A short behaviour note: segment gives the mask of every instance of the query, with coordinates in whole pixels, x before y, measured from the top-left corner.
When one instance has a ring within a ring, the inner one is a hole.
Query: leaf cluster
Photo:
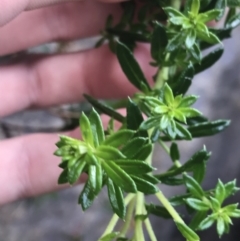
[[[87,174],[86,182],[79,198],[83,211],[90,207],[101,190],[106,186],[110,204],[114,213],[126,221],[120,231],[115,231],[116,221],[115,215],[100,240],[102,241],[123,240],[144,241],[144,237],[142,224],[144,224],[151,240],[157,240],[148,218],[150,214],[173,219],[182,236],[189,240],[197,241],[199,238],[196,232],[208,228],[216,222],[217,230],[219,237],[228,232],[233,218],[240,218],[238,204],[224,205],[225,200],[237,191],[236,181],[229,182],[224,184],[219,180],[215,188],[207,191],[203,190],[201,184],[204,178],[210,154],[205,147],[194,154],[189,160],[182,162],[178,145],[178,141],[186,140],[218,134],[230,125],[230,120],[210,120],[201,113],[195,106],[198,96],[186,93],[194,82],[194,76],[209,68],[219,60],[224,51],[222,40],[230,37],[232,30],[240,24],[240,16],[237,10],[240,5],[239,0],[189,0],[185,1],[155,0],[141,0],[122,2],[123,13],[120,21],[116,25],[112,15],[107,18],[105,29],[101,33],[102,37],[96,45],[98,47],[107,42],[111,51],[116,55],[120,66],[127,79],[138,90],[135,94],[127,99],[121,100],[119,105],[110,105],[86,94],[83,96],[94,107],[87,117],[83,112],[80,118],[80,129],[82,136],[82,141],[64,136],[60,136],[60,141],[56,144],[58,148],[55,154],[63,159],[59,166],[63,169],[58,182],[72,185],[77,183],[82,173]],[[134,55],[134,50],[138,42],[150,44],[151,65],[156,69],[152,82],[148,79]],[[171,166],[167,171],[157,172],[152,162],[153,146],[159,144],[169,155]],[[184,194],[167,199],[161,192],[159,184],[170,186],[184,186],[186,190]],[[191,222],[187,225],[175,209],[178,205],[184,205],[192,217]],[[145,195],[154,194],[160,201],[162,205],[149,204],[145,202]],[[104,128],[99,114],[105,114],[110,117],[108,127]],[[224,20],[222,26],[217,28],[209,27],[209,22],[215,21]],[[133,235],[130,239],[127,235],[133,220],[135,224]],[[126,109],[126,115],[119,113],[116,106],[120,106]],[[114,128],[115,121],[121,124],[119,129]],[[202,52],[208,48],[207,54]]]
[[[105,136],[105,134],[100,117],[97,112],[93,109],[88,118],[83,112],[80,119],[80,127],[82,131],[82,135],[83,141],[63,136],[60,136],[60,141],[56,144],[58,148],[54,154],[62,158],[62,162],[60,166],[63,170],[59,178],[59,184],[68,183],[72,185],[79,180],[81,173],[87,173],[88,177],[85,185],[79,197],[79,202],[84,210],[90,207],[92,203],[105,184],[108,190],[109,200],[114,212],[122,218],[125,217],[126,210],[123,199],[124,192],[136,193],[138,191],[147,194],[151,194],[156,193],[158,189],[155,185],[159,181],[149,174],[155,169],[145,161],[152,151],[152,147],[147,138],[134,136],[137,132],[127,129],[123,129]]]

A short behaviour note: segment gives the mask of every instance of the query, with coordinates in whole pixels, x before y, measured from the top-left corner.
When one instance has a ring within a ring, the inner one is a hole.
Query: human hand
[[[82,100],[82,94],[86,93],[98,98],[116,98],[125,97],[134,93],[135,89],[131,86],[122,72],[114,55],[113,56],[106,45],[100,48],[74,54],[47,56],[38,56],[32,55],[21,61],[7,66],[0,66],[0,117],[28,108],[42,108],[64,103],[76,102]],[[122,10],[118,4],[109,4],[115,2],[121,2],[121,0],[102,0],[102,2],[94,0],[85,0],[56,5],[49,7],[49,3],[57,3],[69,0],[1,0],[0,5],[1,12],[0,21],[0,55],[4,55],[47,42],[59,40],[67,40],[88,37],[96,35],[104,28],[106,17],[111,13],[117,19]],[[26,136],[14,138],[0,142],[0,181],[1,185],[0,196],[0,205],[17,199],[40,194],[58,189],[57,180],[61,170],[58,166],[60,159],[52,155],[56,148],[54,144],[58,139],[57,134],[33,134]],[[136,57],[149,80],[153,74],[153,70],[149,65],[150,58],[146,46],[142,45],[136,49]],[[70,131],[67,135],[79,137],[78,131]],[[48,7],[35,9],[44,5]]]

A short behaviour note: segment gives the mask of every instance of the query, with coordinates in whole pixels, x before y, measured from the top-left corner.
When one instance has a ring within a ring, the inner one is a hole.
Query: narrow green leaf
[[[215,217],[212,215],[207,216],[200,224],[199,223],[198,230],[204,230],[209,228],[213,225],[215,221]]]
[[[201,38],[205,39],[203,38],[209,38],[210,36],[209,30],[206,24],[202,23],[203,22],[198,22],[196,25],[196,32],[199,38],[203,37]]]
[[[190,52],[189,50],[190,57],[189,61],[191,61],[193,63],[200,63],[202,58],[202,54],[198,44],[195,42],[191,50]]]
[[[109,161],[107,162],[102,162],[103,169],[104,169],[107,174],[109,178],[111,178],[113,182],[127,192],[131,192],[133,193],[137,192],[137,188],[136,185],[131,177],[122,169],[113,161]]]
[[[77,156],[77,157],[72,156],[72,157],[68,162],[68,163],[67,167],[70,168],[82,157]]]
[[[135,137],[137,138],[134,138],[130,140],[123,146],[121,150],[122,154],[126,156],[128,158],[132,159],[133,156],[136,155],[140,148],[141,149],[146,143],[147,145],[148,139],[140,137]]]
[[[186,37],[185,37],[184,33],[180,33],[182,32],[179,33],[174,35],[174,37],[169,40],[168,43],[168,44],[165,50],[168,52],[172,52],[181,47],[184,42]]]
[[[239,7],[240,5],[240,0],[228,0],[227,3],[228,6],[231,7]]]
[[[218,18],[218,16],[224,11],[217,9],[212,9],[214,10],[210,10],[210,11],[199,14],[197,18],[198,20],[199,21],[204,23],[208,23],[210,21]]]
[[[174,94],[175,96],[178,95],[182,94],[184,95],[186,93],[192,82],[193,77],[195,72],[192,64],[190,64],[180,75],[177,79],[173,86],[171,86]]]
[[[186,0],[184,4],[184,14],[186,15],[190,14],[188,13],[191,12],[191,8],[193,0]]]
[[[94,106],[93,107],[100,111],[100,112],[105,114],[122,123],[125,121],[125,117],[124,117],[119,113],[109,106],[108,106],[105,104],[104,104],[90,96],[86,94],[84,94],[84,96],[88,101],[90,103]]]
[[[165,83],[164,90],[164,99],[167,105],[171,105],[174,101],[174,98],[172,90],[167,83],[166,85]]]
[[[68,180],[70,184],[73,184],[79,179],[82,172],[86,164],[87,163],[83,160],[80,160],[76,162],[72,167],[68,169]]]
[[[188,118],[187,122],[189,126],[190,125],[191,126],[197,124],[205,122],[209,121],[208,120],[205,116],[197,116],[199,117]]]
[[[184,183],[183,179],[182,178],[170,177],[164,177],[166,178],[162,178],[160,179],[162,184],[165,184],[169,186],[176,186],[183,185]]]
[[[208,33],[208,34],[202,31],[197,31],[197,37],[203,41],[204,41],[210,44],[221,44],[221,40],[218,37],[218,36],[211,32]]]
[[[157,22],[155,22],[154,28],[151,40],[151,52],[152,58],[156,60],[157,62],[160,61],[162,55],[163,55],[165,47],[166,47],[168,43],[168,39],[165,27],[160,24]]]
[[[185,15],[184,15],[180,12],[174,8],[170,7],[164,7],[163,9],[165,12],[170,18],[175,17],[185,17]]]
[[[146,160],[152,151],[153,147],[152,144],[149,143],[149,144],[144,145],[132,158],[132,159],[141,160]]]
[[[89,119],[91,126],[94,139],[95,146],[96,148],[99,144],[103,144],[102,143],[105,139],[104,131],[101,119],[99,115],[95,110],[96,109],[92,109],[92,110],[89,116]]]
[[[115,240],[117,241],[131,241],[131,240],[127,238],[120,237]]]
[[[232,213],[227,214],[230,216],[228,217],[236,218],[240,218],[240,209],[236,209],[237,210],[230,212]]]
[[[89,152],[87,153],[86,153],[84,157],[84,162],[85,160],[87,164],[90,165],[97,165],[99,163],[98,158],[95,156],[96,155]]]
[[[206,163],[207,159],[206,162],[204,159],[204,161],[197,163],[196,163],[192,169],[193,174],[193,178],[199,183],[203,183],[202,182],[205,176],[206,170]]]
[[[166,114],[162,116],[160,122],[160,129],[163,130],[167,128],[171,123],[171,118]]]
[[[163,114],[168,112],[169,108],[165,105],[160,105],[162,106],[158,106],[154,108],[154,113],[159,114]]]
[[[158,184],[159,184],[159,180],[154,176],[151,174],[140,174],[142,175],[138,175],[138,176],[147,181],[155,185]]]
[[[175,109],[173,115],[174,113],[174,118],[183,123],[186,124],[186,117],[188,116],[184,115],[187,113],[186,110],[184,114],[184,111],[181,111],[182,107],[180,110],[180,108],[176,108],[178,109]]]
[[[200,211],[208,211],[210,209],[209,205],[202,201],[198,199],[194,198],[188,198],[187,197],[186,202],[189,206],[195,210]]]
[[[236,10],[238,9],[234,8],[229,8],[229,11],[228,9],[226,17],[224,21],[224,25],[227,29],[228,28],[227,25],[229,20],[235,16],[237,15],[237,11]],[[231,29],[231,26],[230,27]]]
[[[151,142],[153,143],[157,142],[159,138],[161,133],[158,127],[155,127],[153,130],[153,131],[150,137]]]
[[[193,46],[196,40],[196,33],[195,29],[190,29],[188,32],[187,37],[185,41],[185,44],[188,49],[191,49]]]
[[[231,213],[239,209],[236,208],[238,207],[238,203],[234,204],[232,204],[228,205],[223,208],[222,209],[223,212],[230,216],[230,212]]]
[[[192,137],[198,137],[209,136],[214,135],[224,130],[224,129],[230,125],[230,121],[228,120],[216,120],[218,121],[206,122],[205,122],[193,125],[188,128],[188,131],[191,133]]]
[[[142,122],[144,121],[141,111],[137,105],[129,98],[128,97],[127,111],[127,115],[126,120],[127,124],[127,128],[131,130],[139,130],[139,128]],[[136,133],[137,136],[145,137],[148,137],[148,132],[145,130],[141,130]]]
[[[98,48],[104,44],[105,40],[105,39],[106,38],[102,37],[96,42],[95,47],[96,48]]]
[[[207,11],[209,9],[205,9],[209,6],[209,4],[214,1],[211,0],[201,0],[201,10]]]
[[[230,18],[229,19],[226,24],[226,28],[230,28],[232,29],[237,27],[240,23],[240,13],[239,13],[235,15]]]
[[[101,240],[98,241],[111,241],[119,235],[119,232],[112,232],[114,233],[110,233],[99,239]]]
[[[192,140],[192,136],[190,132],[187,129],[177,122],[176,121],[176,126],[177,130],[176,134],[182,139],[188,140]]]
[[[60,141],[64,147],[64,145],[68,145],[72,146],[74,144],[79,144],[79,140],[72,138],[68,136],[63,135],[59,135]],[[80,142],[81,144],[81,141]],[[59,142],[58,143],[59,145]]]
[[[210,153],[209,153],[205,150],[200,150],[200,151],[194,154],[185,164],[178,168],[172,169],[174,170],[169,170],[169,171],[162,174],[159,174],[155,176],[160,180],[162,180],[162,178],[171,177],[178,175],[184,172],[189,172],[193,170],[194,170],[195,166],[199,164],[200,163],[206,162],[209,158],[210,157]]]
[[[80,127],[82,135],[83,140],[93,146],[94,146],[94,138],[90,122],[87,116],[83,113],[82,114],[80,118]]]
[[[161,118],[160,114],[159,116],[156,116],[150,117],[141,123],[143,124],[140,125],[140,129],[143,130],[148,130],[155,127],[159,127],[161,119]]]
[[[79,197],[79,201],[78,199],[79,204],[81,204],[83,211],[84,211],[89,208],[92,204],[94,200],[95,196],[94,192],[91,188],[90,182],[88,181],[87,181]]]
[[[171,145],[170,150],[170,156],[173,162],[178,161],[180,158],[179,149],[178,151],[178,146],[177,144],[173,142]]]
[[[68,183],[68,169],[64,169],[61,173],[58,179],[58,184],[63,184]]]
[[[96,174],[96,166],[94,165],[89,165],[88,170],[88,180],[90,187],[90,188],[94,193],[96,196],[98,193],[96,189],[96,184],[97,186],[96,181],[97,183],[96,179],[97,175]]]
[[[154,171],[155,169],[146,162],[137,160],[130,160],[125,159],[121,160],[115,160],[115,163],[126,172],[129,174],[132,174],[139,175]]]
[[[195,64],[194,66],[195,70],[195,74],[197,74],[207,69],[217,62],[221,57],[224,51],[225,50],[221,47],[219,48],[214,50],[208,54],[208,55],[203,58],[200,64]]]
[[[104,160],[112,160],[125,158],[125,156],[116,148],[109,146],[105,146],[101,145],[103,146],[99,146],[95,152],[95,155],[98,157],[103,159]]]
[[[183,223],[175,222],[176,225],[179,230],[183,236],[184,237],[185,237],[187,241],[199,241],[200,239],[198,235],[190,228],[185,224]]]
[[[197,230],[201,222],[205,219],[207,215],[207,211],[200,211],[196,212],[196,213],[192,219],[189,225],[190,228],[194,230]]]
[[[124,219],[126,214],[126,207],[124,203],[124,201],[123,194],[121,189],[118,185],[114,184],[114,183],[109,177],[107,181],[108,194],[109,200],[111,205],[114,212],[115,213],[122,219]]]
[[[232,29],[230,28],[214,29],[216,28],[212,29],[214,28],[209,28],[210,32],[214,34],[219,38],[217,39],[223,40],[227,38],[230,38],[231,37]],[[201,48],[202,50],[207,48],[212,47],[212,44],[202,42],[201,44],[200,42]]]
[[[215,8],[221,10],[221,11],[218,17],[217,16],[217,20],[219,20],[223,17],[227,4],[227,0],[217,0],[217,2],[215,6]]]
[[[132,138],[135,133],[135,131],[126,129],[119,130],[111,135],[107,137],[103,144],[103,145],[108,146],[116,147],[117,148],[123,145],[129,140]]]
[[[153,194],[159,191],[159,190],[155,185],[150,182],[147,181],[137,176],[131,175],[131,177],[134,181],[136,185],[137,189],[139,192],[143,192],[145,194]]]
[[[146,209],[148,213],[149,214],[153,214],[153,215],[167,219],[171,219],[172,217],[169,213],[165,207],[152,204],[148,205],[145,205]]]
[[[225,225],[224,221],[222,217],[218,217],[217,222],[217,231],[220,238],[224,233],[225,231]]]
[[[202,199],[200,198],[204,197],[204,192],[202,188],[197,182],[197,181],[190,176],[185,174],[183,175],[185,182],[187,188],[193,196]]]
[[[225,199],[226,193],[225,187],[221,180],[219,178],[218,181],[215,191],[215,197],[219,202],[221,205],[222,203]]]
[[[129,49],[123,44],[119,42],[117,44],[117,56],[122,69],[125,74],[131,83],[140,90],[143,90],[141,83],[143,83],[150,91],[150,87],[139,65],[135,59],[133,55]]]
[[[202,115],[202,113],[196,109],[189,107],[181,107],[177,109],[186,117],[189,118],[200,116]]]
[[[183,98],[180,103],[178,107],[188,107],[192,105],[197,101],[198,97],[198,96],[193,95],[189,95],[184,97]]]
[[[67,168],[68,164],[68,162],[66,161],[62,162],[58,165],[58,166],[63,169]]]
[[[189,23],[188,19],[185,17],[173,17],[169,19],[170,22],[175,25],[180,25],[184,28],[186,25],[190,25],[187,23]]]
[[[192,0],[191,9],[191,13],[192,13],[196,16],[198,14],[200,7],[200,0]]]
[[[185,205],[185,199],[191,196],[190,195],[189,193],[187,194],[174,196],[169,199],[169,200],[171,204],[171,205],[176,206]]]
[[[236,183],[236,179],[234,180],[229,182],[224,185],[225,187],[225,194],[226,192],[225,197],[225,199],[231,195],[235,194],[236,192],[240,190],[238,187],[237,189]]]
[[[95,175],[96,183],[96,189],[95,187],[96,191],[95,193],[96,195],[101,191],[103,184],[103,173],[102,166],[99,164],[95,166],[96,170],[96,177]]]
[[[221,204],[220,203],[216,198],[212,197],[210,197],[211,202],[213,211],[215,212],[219,212],[221,208]]]

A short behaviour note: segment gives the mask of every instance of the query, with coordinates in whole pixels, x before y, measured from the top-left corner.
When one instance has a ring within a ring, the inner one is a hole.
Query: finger
[[[105,4],[87,0],[79,3],[70,3],[41,9],[22,13],[11,22],[0,28],[0,55],[3,55],[14,52],[44,43],[59,40],[68,40],[76,38],[83,38],[99,34],[102,29],[104,29],[106,19],[109,14],[113,14],[116,21],[121,13],[121,7],[117,4]]]
[[[44,192],[50,192],[51,190],[58,189],[57,180],[59,174],[61,170],[57,166],[59,163],[59,159],[53,156],[54,148],[54,144],[57,140],[57,136],[52,134],[37,134],[29,136],[15,138],[13,139],[0,142],[0,155],[1,159],[0,166],[0,181],[5,184],[2,185],[0,195],[0,205],[20,198],[27,197],[43,193]]]
[[[11,0],[1,0],[0,5],[1,10],[0,21],[0,26],[2,26],[7,23],[13,19],[25,10],[31,10],[48,6],[61,3],[84,1],[82,0],[17,0],[19,1]],[[127,1],[125,0],[98,0],[101,2],[113,3]],[[90,1],[92,0],[87,0]]]
[[[82,94],[86,93],[98,98],[112,98],[116,99],[132,95],[136,90],[128,81],[120,68],[116,56],[110,52],[108,46],[102,46],[101,48],[75,54],[54,56],[34,59],[29,59],[23,63],[12,65],[14,66],[4,66],[0,67],[0,73],[1,77],[0,86],[0,116],[4,116],[23,109],[32,107],[43,107],[66,103],[70,103],[77,102],[82,99]],[[137,49],[136,53],[136,57],[148,79],[150,80],[153,74],[155,69],[148,64],[150,60],[148,46],[144,45],[140,45]]]

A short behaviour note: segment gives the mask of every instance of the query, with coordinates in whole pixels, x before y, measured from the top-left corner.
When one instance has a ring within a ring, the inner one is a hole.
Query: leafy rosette
[[[173,140],[177,136],[181,137],[188,140],[192,138],[191,134],[185,126],[183,126],[187,124],[187,118],[190,118],[199,116],[202,114],[198,111],[190,106],[195,103],[197,99],[197,97],[193,95],[187,96],[178,95],[174,97],[172,90],[166,83],[159,97],[154,97],[150,96],[142,97],[142,105],[145,112],[149,117],[141,124],[140,129],[145,130],[152,129],[156,130],[165,131]]]
[[[159,181],[150,174],[155,169],[145,161],[152,151],[152,145],[147,138],[137,137],[136,131],[125,129],[121,129],[108,135],[105,134],[100,117],[97,112],[93,109],[88,118],[83,112],[80,119],[80,128],[82,132],[82,140],[79,140],[64,136],[60,136],[60,141],[56,144],[58,149],[54,154],[63,158],[60,166],[63,170],[59,178],[59,184],[68,183],[73,184],[77,182],[82,173],[87,173],[88,177],[84,187],[79,198],[79,202],[84,210],[90,207],[96,197],[105,184],[107,186],[109,199],[112,208],[119,217],[124,218],[126,212],[126,208],[124,202],[124,192],[136,193],[138,191],[147,194],[157,193],[158,189],[155,185]]]
[[[201,40],[208,43],[213,44],[221,43],[220,39],[212,32],[208,28],[206,24],[211,21],[217,19],[222,16],[223,12],[221,9],[214,9],[207,11],[203,13],[200,12],[200,0],[187,1],[184,13],[181,12],[171,7],[164,8],[164,12],[165,11],[169,18],[169,23],[180,28],[180,29],[176,28],[175,36],[169,43],[168,50],[173,50],[173,46],[177,43],[177,45],[185,43],[186,48],[189,49],[196,48],[196,43],[197,39]]]

